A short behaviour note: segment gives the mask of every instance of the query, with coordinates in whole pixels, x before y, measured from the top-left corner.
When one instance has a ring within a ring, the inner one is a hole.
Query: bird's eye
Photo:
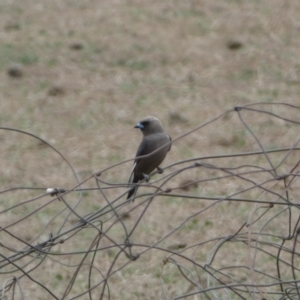
[[[142,124],[145,126],[149,125],[149,121],[144,121]]]

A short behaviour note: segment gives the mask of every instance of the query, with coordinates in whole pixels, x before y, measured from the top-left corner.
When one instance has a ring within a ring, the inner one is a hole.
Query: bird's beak
[[[135,128],[144,129],[144,127],[141,123],[137,123],[134,127]]]

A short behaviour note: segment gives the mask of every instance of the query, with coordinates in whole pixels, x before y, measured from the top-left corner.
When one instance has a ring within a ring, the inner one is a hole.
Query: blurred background
[[[0,0],[0,123],[2,128],[0,132],[1,166],[0,172],[1,190],[19,186],[46,188],[51,187],[73,188],[77,181],[67,163],[42,141],[29,135],[7,129],[17,129],[37,136],[54,146],[73,167],[80,180],[108,167],[134,157],[141,138],[141,133],[132,127],[146,115],[153,115],[159,118],[167,131],[174,139],[237,106],[257,102],[300,104],[300,2],[296,0],[224,0],[220,1],[202,0],[169,1],[117,0],[105,1],[83,0],[62,0],[58,1],[40,0]],[[216,154],[227,154],[243,151],[256,151],[261,148],[251,138],[237,117],[226,114],[215,124],[175,142],[163,166],[185,159]],[[270,123],[261,113],[248,118],[256,126],[257,134],[271,147],[289,147],[297,135],[279,118]],[[132,166],[131,161],[105,173],[103,179],[113,183],[126,183]],[[38,221],[32,221],[33,232],[15,227],[27,241],[35,241],[42,222],[47,225],[55,209],[47,211]],[[156,299],[157,292],[155,288],[152,292],[137,294],[130,292],[123,299]],[[24,196],[24,192],[2,199],[1,208],[11,207]],[[101,196],[97,196],[82,208],[85,214],[98,209]],[[21,209],[13,214],[2,216],[2,222],[18,221],[25,210]],[[192,180],[196,174],[192,172],[174,178],[173,184],[183,184],[185,180]],[[216,187],[219,194],[238,188],[233,182]],[[152,227],[160,227],[159,217],[166,217],[158,204]],[[279,114],[283,113],[280,106],[270,106],[270,111]],[[215,223],[219,234],[224,223],[220,220]],[[142,266],[129,272],[136,275],[143,270]],[[186,217],[196,208],[192,204],[186,211]],[[293,110],[284,111],[287,117],[292,115]],[[205,218],[203,226],[213,226]],[[55,274],[53,278],[59,282],[63,278]],[[94,182],[87,182],[85,186],[95,186]],[[217,191],[213,186],[205,192]],[[176,212],[179,208],[173,207],[170,211]],[[160,275],[156,272],[150,281]],[[34,196],[29,193],[23,200]],[[148,273],[144,279],[149,283]],[[109,191],[110,195],[115,195],[115,191]],[[127,281],[125,287],[131,291]],[[132,292],[137,288],[133,283]]]
[[[17,128],[31,132],[55,144],[80,171],[96,171],[114,162],[134,157],[141,134],[132,129],[135,123],[148,114],[157,116],[173,138],[235,106],[258,101],[299,103],[300,73],[299,57],[300,5],[298,0],[280,1],[275,0],[257,1],[229,0],[221,1],[103,1],[75,0],[69,1],[25,0],[21,1],[3,0],[0,4],[1,43],[0,48],[0,96],[1,126]],[[191,149],[203,154],[208,151],[194,145]],[[184,150],[182,145],[175,145],[179,152]]]

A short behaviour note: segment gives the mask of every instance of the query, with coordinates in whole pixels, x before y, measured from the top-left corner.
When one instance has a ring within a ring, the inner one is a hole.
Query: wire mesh
[[[37,140],[58,157],[59,165],[65,165],[59,172],[72,174],[74,185],[70,188],[63,187],[37,186],[31,180],[32,174],[28,174],[28,185],[3,188],[0,195],[0,278],[1,282],[0,299],[25,299],[30,296],[36,299],[255,299],[300,299],[300,291],[298,287],[300,271],[299,250],[299,177],[300,107],[284,103],[254,103],[243,106],[238,106],[195,128],[173,139],[172,149],[183,143],[194,142],[200,153],[205,153],[205,143],[211,143],[217,135],[220,139],[215,153],[190,157],[187,150],[183,159],[165,167],[162,175],[152,174],[149,182],[141,182],[135,201],[127,201],[126,196],[130,188],[125,181],[119,182],[109,175],[128,163],[133,159],[117,163],[81,180],[69,161],[50,143],[30,133],[10,128],[0,128],[9,136],[15,134],[29,137],[29,143]],[[14,177],[19,173],[15,163],[16,171],[4,164],[2,177],[11,172]],[[230,140],[221,140],[225,132],[232,133]],[[17,154],[22,145],[15,144]],[[208,136],[202,141],[201,136]]]

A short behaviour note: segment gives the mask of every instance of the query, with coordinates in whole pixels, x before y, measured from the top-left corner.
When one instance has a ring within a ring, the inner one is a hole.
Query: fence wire
[[[0,299],[224,299],[300,299],[300,248],[298,244],[300,232],[299,218],[300,107],[284,103],[255,103],[236,107],[205,123],[173,139],[172,151],[181,145],[193,140],[202,155],[190,157],[188,149],[184,154],[184,159],[165,166],[163,175],[152,174],[150,182],[141,182],[135,201],[126,201],[129,188],[126,181],[120,182],[110,179],[111,172],[118,173],[118,169],[131,161],[119,162],[83,179],[79,178],[75,169],[57,149],[48,142],[30,133],[10,128],[0,128],[7,134],[27,135],[29,139],[41,142],[67,165],[76,183],[71,188],[63,187],[37,186],[27,178],[28,185],[2,188],[0,195]],[[205,146],[217,137],[219,142],[215,144],[216,153],[205,153]],[[230,139],[222,138],[229,133]],[[203,135],[208,137],[201,141]]]

